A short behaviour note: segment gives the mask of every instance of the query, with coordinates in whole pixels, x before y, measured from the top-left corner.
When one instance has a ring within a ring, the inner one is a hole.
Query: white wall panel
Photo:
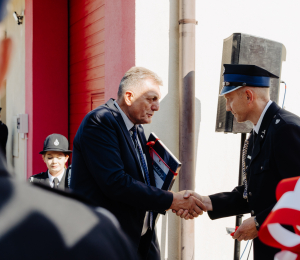
[[[17,114],[25,114],[25,29],[26,15],[22,25],[18,25],[14,19],[12,14],[15,10],[19,15],[24,11],[25,5],[25,0],[13,0],[11,2],[9,11],[5,22],[7,34],[7,36],[13,39],[13,52],[9,74],[7,79],[6,90],[6,124],[7,124],[9,133],[7,145],[7,158],[9,165],[13,166],[17,177],[24,180],[25,178],[25,139],[21,138],[21,135],[16,132],[14,119]],[[18,149],[18,153],[14,153],[17,157],[13,155],[13,149]],[[18,146],[16,144],[18,140]]]

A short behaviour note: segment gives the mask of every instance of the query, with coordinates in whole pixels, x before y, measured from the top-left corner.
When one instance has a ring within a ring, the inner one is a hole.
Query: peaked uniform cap
[[[224,64],[224,70],[223,77],[224,75],[224,80],[223,84],[224,86],[220,94],[221,96],[236,90],[244,86],[259,87],[263,87],[267,88],[270,87],[270,79],[273,78],[279,78],[279,77],[262,68],[255,65],[237,64]]]
[[[47,152],[48,151],[54,151],[68,153],[72,153],[71,149],[70,151],[69,148],[69,143],[66,137],[62,135],[58,134],[54,134],[47,136],[47,137],[44,142],[44,146],[43,151],[40,152],[40,154],[43,154]]]

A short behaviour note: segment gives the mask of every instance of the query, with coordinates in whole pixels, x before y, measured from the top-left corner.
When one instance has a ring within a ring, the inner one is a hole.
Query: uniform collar
[[[269,100],[269,101],[265,107],[257,123],[254,127],[255,128],[253,128],[256,134],[260,133],[259,132],[260,127],[263,120],[265,114],[267,110],[272,103],[274,101]]]
[[[54,178],[58,178],[59,182],[60,183],[65,171],[65,168],[64,170],[60,175],[55,177],[50,174],[49,170],[46,172],[48,172],[49,182],[51,182],[52,183],[54,179]]]
[[[120,113],[123,119],[123,120],[125,123],[127,130],[129,131],[134,125],[131,121],[119,106],[117,102],[115,101],[114,100],[114,105],[116,106]]]

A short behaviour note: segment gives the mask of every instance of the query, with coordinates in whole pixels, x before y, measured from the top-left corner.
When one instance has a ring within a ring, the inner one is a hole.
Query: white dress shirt
[[[272,103],[274,101],[269,100],[269,101],[265,107],[257,123],[254,127],[255,128],[253,128],[257,135],[259,132],[259,131],[262,121],[267,110]]]
[[[116,106],[120,113],[123,119],[127,129],[129,132],[134,146],[135,148],[134,142],[132,138],[132,132],[131,130],[134,125],[124,112],[122,110],[119,106],[115,100],[114,102],[115,106]],[[149,216],[149,212],[146,212],[145,218],[144,219],[144,223],[141,235],[142,236],[146,233],[149,227],[149,219],[148,221]],[[136,147],[136,149],[137,157],[139,161],[142,172],[144,179],[144,183],[145,181],[145,176],[142,165],[140,160],[140,156],[138,151]],[[148,168],[147,164],[147,160],[145,154],[143,154],[146,165]],[[139,138],[137,134],[137,140],[140,146],[142,148]]]
[[[49,182],[52,189],[54,185],[53,181],[55,179],[53,178],[58,178],[58,182],[59,180],[58,184],[59,186],[59,182],[60,183],[65,171],[65,168],[64,171],[59,175],[55,177],[50,174],[49,169],[48,172]]]

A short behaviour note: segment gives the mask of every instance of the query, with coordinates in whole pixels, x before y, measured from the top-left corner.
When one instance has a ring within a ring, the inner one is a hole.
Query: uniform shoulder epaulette
[[[29,176],[29,182],[33,182],[36,177],[40,177],[43,173],[44,175],[44,172],[42,172],[31,176],[30,178]]]
[[[31,176],[31,177],[35,178],[33,177],[37,177],[43,174],[44,174],[44,172],[40,172],[42,173],[39,173],[35,175]]]

